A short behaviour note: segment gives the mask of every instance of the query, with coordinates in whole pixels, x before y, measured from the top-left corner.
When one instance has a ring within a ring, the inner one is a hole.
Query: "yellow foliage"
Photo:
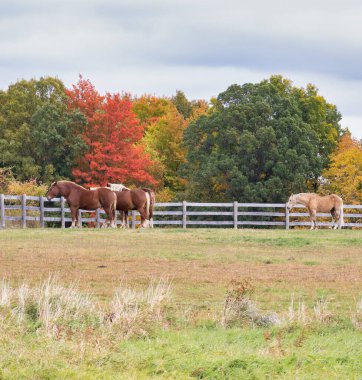
[[[346,133],[340,141],[337,148],[331,155],[331,166],[321,174],[326,179],[326,183],[322,187],[323,193],[335,193],[341,196],[345,203],[353,203],[358,204],[362,202],[362,147],[361,143],[351,137],[350,133]]]
[[[156,202],[169,202],[173,200],[175,196],[175,193],[171,191],[168,187],[165,187],[160,190],[156,192]]]
[[[14,180],[8,184],[7,189],[7,193],[13,195],[21,195],[23,194],[35,196],[45,196],[46,193],[48,189],[48,186],[44,184],[38,185],[35,180],[31,180],[26,182],[21,182]]]

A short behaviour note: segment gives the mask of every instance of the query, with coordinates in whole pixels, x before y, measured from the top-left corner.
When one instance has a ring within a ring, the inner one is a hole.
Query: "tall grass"
[[[97,379],[126,378],[213,378],[217,379],[234,378],[350,378],[345,374],[358,373],[357,329],[361,326],[362,302],[358,303],[351,322],[341,324],[330,300],[321,298],[308,308],[304,299],[293,295],[288,309],[272,313],[267,313],[259,309],[253,299],[254,286],[248,281],[232,281],[222,304],[219,304],[217,323],[204,320],[204,325],[194,324],[190,313],[189,325],[180,326],[175,315],[182,316],[185,311],[171,298],[171,282],[167,277],[152,281],[141,290],[122,284],[107,301],[101,302],[91,295],[80,292],[74,284],[65,287],[54,277],[50,277],[35,287],[25,283],[15,287],[6,279],[0,282],[0,367],[0,379],[38,378]]]
[[[3,322],[14,323],[23,327],[34,330],[39,334],[44,334],[58,338],[64,335],[72,335],[77,332],[81,332],[86,329],[99,330],[105,329],[109,332],[121,334],[124,338],[139,334],[146,334],[147,329],[163,320],[163,308],[170,295],[171,287],[168,279],[161,279],[157,282],[152,280],[146,289],[138,291],[125,286],[120,287],[115,293],[114,297],[107,303],[102,305],[90,296],[79,291],[75,285],[63,286],[53,277],[49,277],[46,281],[35,287],[30,287],[26,282],[14,289],[4,278],[0,284],[0,316]]]

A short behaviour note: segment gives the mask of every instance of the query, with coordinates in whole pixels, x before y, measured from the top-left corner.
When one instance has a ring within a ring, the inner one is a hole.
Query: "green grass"
[[[0,279],[6,278],[15,286],[25,281],[34,286],[54,273],[62,284],[77,283],[82,291],[90,294],[100,304],[108,302],[120,283],[126,283],[138,289],[143,288],[150,278],[169,276],[172,280],[172,298],[164,310],[165,318],[160,324],[151,325],[142,333],[125,340],[118,335],[95,328],[84,328],[74,335],[57,337],[40,333],[35,310],[28,309],[26,313],[33,318],[28,325],[21,326],[0,320],[0,379],[274,379],[361,379],[362,335],[354,320],[357,314],[356,307],[362,296],[362,230],[356,230],[290,230],[162,229],[140,231],[29,229],[0,231]],[[278,327],[264,328],[241,325],[230,328],[221,328],[220,317],[228,285],[231,279],[241,280],[249,278],[256,287],[251,299],[264,312],[275,312],[283,318],[288,318],[292,298],[294,302],[294,314],[302,304],[309,321],[285,323]],[[320,321],[311,317],[320,300],[329,307]],[[0,316],[5,312],[0,305]]]
[[[2,379],[190,379],[316,379],[359,379],[362,369],[360,361],[361,347],[361,336],[357,335],[353,329],[346,327],[318,327],[263,330],[235,328],[226,330],[212,326],[202,326],[177,331],[155,331],[153,336],[120,342],[111,349],[98,351],[85,344],[84,352],[74,352],[73,342],[56,341],[28,336],[22,338],[20,342],[7,343],[0,348],[1,358],[0,374]],[[15,357],[21,351],[21,356]]]

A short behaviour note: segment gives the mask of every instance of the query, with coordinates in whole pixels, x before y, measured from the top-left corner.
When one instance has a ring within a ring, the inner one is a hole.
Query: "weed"
[[[250,280],[246,279],[240,281],[232,280],[229,286],[223,308],[221,320],[221,326],[226,327],[236,324],[246,324],[260,326],[270,326],[278,323],[279,321],[276,314],[270,315],[262,314],[260,310],[256,306],[248,297],[253,293],[255,289]]]

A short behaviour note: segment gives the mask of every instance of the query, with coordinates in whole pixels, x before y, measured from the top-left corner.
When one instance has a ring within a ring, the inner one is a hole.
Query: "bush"
[[[6,193],[8,188],[9,183],[15,180],[12,172],[11,168],[0,168],[0,193]]]
[[[21,195],[23,194],[35,196],[44,196],[48,190],[48,186],[44,184],[37,184],[36,180],[32,180],[25,182],[21,182],[14,180],[12,180],[8,182],[7,187],[7,193],[13,195]]]
[[[232,280],[229,287],[224,303],[221,321],[221,324],[224,328],[238,324],[245,324],[255,326],[266,327],[279,324],[280,320],[276,314],[263,314],[252,301],[248,298],[254,291],[254,287],[249,280],[244,280],[240,281]]]

